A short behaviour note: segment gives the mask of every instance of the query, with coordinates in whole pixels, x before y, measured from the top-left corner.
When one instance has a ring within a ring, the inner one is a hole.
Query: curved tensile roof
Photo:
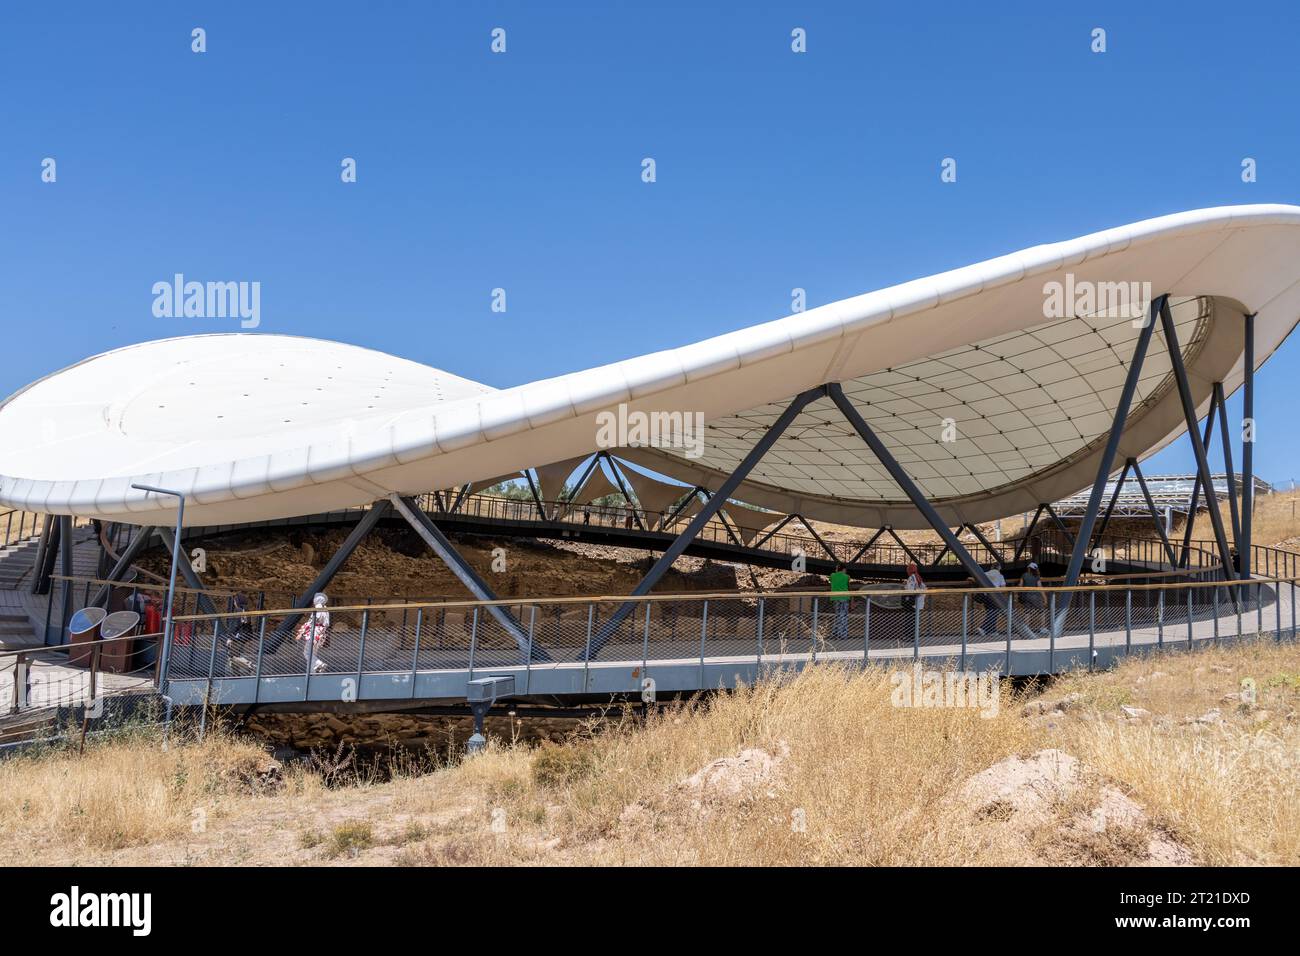
[[[188,336],[129,346],[84,361],[24,388],[0,405],[0,503],[29,510],[144,523],[165,522],[171,503],[130,489],[132,482],[173,488],[187,493],[187,524],[227,524],[307,514],[360,505],[387,495],[450,487],[596,451],[601,411],[701,413],[707,425],[702,456],[690,458],[682,448],[625,448],[617,453],[655,472],[716,488],[794,395],[836,381],[946,520],[977,522],[1023,511],[1073,493],[1093,480],[1138,330],[1130,315],[1071,302],[1060,318],[1044,314],[1049,289],[1136,283],[1156,295],[1168,292],[1195,403],[1204,412],[1216,380],[1230,393],[1243,381],[1243,315],[1254,312],[1257,366],[1277,348],[1300,317],[1300,206],[1262,205],[1195,209],[1028,250],[855,297],[685,346],[502,390],[372,350],[327,341],[259,333]],[[807,407],[733,496],[761,507],[862,526],[920,527],[922,520],[827,399]],[[1160,332],[1156,332],[1116,461],[1149,455],[1186,430]]]

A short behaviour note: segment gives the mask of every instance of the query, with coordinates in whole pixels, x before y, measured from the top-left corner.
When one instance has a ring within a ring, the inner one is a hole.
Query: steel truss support
[[[1042,514],[1044,506],[1041,503],[1037,508],[1031,521],[1022,531],[1021,538],[1015,549],[1013,557],[1013,563],[1018,563]]]
[[[856,564],[858,561],[875,543],[886,531],[885,526],[876,531],[874,535],[865,543],[859,551],[850,558],[848,564]]]
[[[33,569],[34,573],[30,589],[33,594],[48,594],[50,578],[53,569],[54,553],[57,547],[59,526],[54,515],[46,514],[44,519]]]
[[[183,552],[183,541],[177,542],[175,530],[159,526],[157,532],[171,554],[177,558],[177,565],[189,588],[197,592],[196,600],[201,613],[210,614],[215,612],[215,608],[207,595],[205,586],[193,568],[188,555]]]
[[[1193,488],[1189,501],[1188,512],[1184,530],[1180,559],[1180,567],[1186,567],[1190,559],[1190,553],[1191,541],[1198,507],[1201,488],[1199,470],[1194,477]],[[1205,421],[1203,442],[1207,448],[1213,435],[1216,415],[1218,410],[1216,404],[1212,402]]]
[[[857,432],[892,478],[943,541],[947,550],[952,552],[979,587],[996,590],[984,569],[961,543],[911,478],[879,439],[837,383],[826,385],[827,393],[849,423]],[[989,594],[990,599],[1001,605],[1004,613],[1010,612],[1011,597]],[[1022,620],[1014,625],[1023,636],[1034,637],[1034,633]]]
[[[459,553],[433,521],[422,511],[414,500],[393,494],[389,499],[393,506],[416,532],[479,601],[495,601],[499,600],[486,583]],[[490,603],[484,608],[506,631],[516,643],[526,658],[529,654],[530,642],[527,631],[505,607]],[[534,646],[531,656],[533,660],[550,660],[549,655]]]
[[[755,541],[753,548],[759,548],[776,534],[788,523],[794,519],[795,515],[787,515],[765,534]]]
[[[999,568],[1003,567],[1004,563],[999,552],[975,524],[967,523],[964,525],[991,554]]]
[[[1137,479],[1147,505],[1152,520],[1165,550],[1171,568],[1177,567],[1177,556],[1168,538],[1164,524],[1156,510],[1154,502],[1136,459],[1130,457],[1126,462],[1126,469],[1131,469]]]
[[[933,561],[928,565],[933,568],[938,567],[949,550],[946,544],[937,554]],[[964,523],[960,523],[953,531],[954,535],[959,538],[961,533],[966,527]]]
[[[838,562],[840,560],[833,550],[804,517],[800,513],[793,516],[809,533],[826,553],[832,561]]]
[[[1100,525],[1089,544],[1089,549],[1095,545],[1100,546],[1102,538],[1103,539],[1124,483],[1127,478],[1130,467],[1129,463],[1130,459],[1126,459],[1125,464],[1116,482],[1114,490]]]
[[[1188,431],[1202,484],[1205,491],[1208,510],[1226,579],[1234,579],[1236,575],[1214,489],[1204,443],[1201,439],[1196,412],[1172,316],[1166,296],[1161,299],[1160,317],[1168,351]]]
[[[1097,517],[1107,481],[1111,473],[1144,362],[1154,331],[1157,317],[1167,309],[1168,295],[1163,293],[1150,303],[1147,320],[1140,330],[1116,409],[1109,435],[1100,460],[1085,512],[1081,520],[1062,587],[1068,589],[1077,585]],[[1060,596],[1052,623],[1053,637],[1058,636],[1067,616],[1072,595],[1071,590],[1064,590]]]
[[[524,476],[537,509],[540,520],[544,522],[549,520],[533,478],[532,471],[525,469]]]
[[[664,519],[660,525],[661,529],[667,529],[689,505],[692,501],[699,500],[699,495],[704,494],[707,501],[707,492],[697,485],[683,496],[676,505]]]
[[[884,530],[907,555],[910,561],[917,564],[918,568],[924,564],[923,561],[896,532],[892,526],[885,526]]]
[[[327,562],[315,580],[308,586],[294,603],[294,608],[307,609],[312,603],[315,595],[325,589],[362,541],[391,510],[391,502],[386,498],[375,502],[351,530],[342,545]],[[277,642],[290,632],[303,615],[295,614],[284,619],[276,628],[275,635]]]
[[[72,612],[72,588],[70,579],[73,575],[74,567],[73,558],[74,552],[73,529],[73,520],[71,515],[60,515],[58,519],[59,527],[59,552],[61,560],[61,573],[63,577],[62,614],[62,629],[68,627]]]
[[[647,595],[735,491],[757,464],[807,405],[825,396],[828,388],[821,386],[801,393],[793,400],[732,473],[704,503],[688,525],[674,540],[631,592],[631,598]],[[636,606],[636,602],[628,601],[620,605],[592,638],[583,658],[590,659],[598,653]]]
[[[829,396],[888,473],[942,540],[980,587],[993,588],[992,584],[984,570],[955,536],[910,477],[887,449],[844,393],[839,383],[826,386]]]
[[[140,552],[144,550],[156,530],[152,525],[140,529],[119,557],[117,562],[105,577],[108,582],[119,582]],[[91,606],[101,606],[107,600],[111,590],[111,584],[103,584],[99,589],[90,602]]]
[[[1050,503],[1044,503],[1043,507],[1055,526],[1065,538],[1068,547],[1073,550],[1075,543],[1075,538],[1063,521],[1055,511]]]
[[[1157,317],[1167,305],[1168,295],[1163,293],[1151,302],[1148,317],[1139,334],[1118,403],[1106,445],[1099,463],[1097,475],[1091,490],[1088,504],[1081,522],[1062,586],[1068,588],[1077,585],[1088,545],[1091,539],[1105,486],[1111,472],[1155,326]],[[1059,604],[1065,606],[1058,609],[1057,621],[1063,621],[1068,607],[1071,592],[1065,591]]]
[[[626,485],[620,469],[616,461],[611,457],[606,455],[618,486],[624,497],[635,524],[641,530],[647,530],[640,516],[640,503],[633,498]]]
[[[1227,481],[1227,491],[1234,542],[1241,542],[1242,529],[1238,506],[1236,481],[1235,477],[1224,393],[1221,381],[1213,384],[1211,413],[1207,418],[1212,419],[1214,409],[1216,405],[1219,413],[1220,437]],[[1209,443],[1208,438],[1204,443],[1208,451]]]
[[[1254,325],[1255,315],[1251,314],[1244,318],[1244,340],[1243,418],[1249,429],[1248,436],[1243,429],[1242,454],[1243,483],[1242,498],[1242,535],[1238,546],[1241,578],[1249,578],[1252,573],[1252,557],[1251,548],[1252,536],[1254,488],[1253,463],[1253,447],[1256,434],[1254,415],[1254,378],[1255,364]]]

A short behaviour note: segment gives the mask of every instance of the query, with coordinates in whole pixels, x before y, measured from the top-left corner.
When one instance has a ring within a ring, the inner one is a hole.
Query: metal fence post
[[[812,608],[811,634],[810,649],[811,660],[815,662],[816,658],[816,651],[818,635],[819,615],[819,599],[814,596]]]
[[[1050,615],[1051,624],[1049,627],[1049,673],[1055,673],[1055,661],[1054,663],[1056,634],[1058,629],[1056,625],[1056,595],[1054,591],[1049,595]],[[1061,625],[1062,631],[1066,626],[1066,622],[1062,620]],[[1069,610],[1067,605],[1067,617]]]
[[[869,662],[869,645],[870,633],[871,611],[871,597],[867,596],[864,615],[864,663]]]
[[[960,669],[964,672],[966,669],[968,634],[969,594],[964,593],[962,597],[962,621],[961,644],[961,658]]]
[[[416,627],[411,668],[411,697],[413,700],[416,696],[416,687],[420,646],[422,635],[422,625],[424,608],[417,608]]]
[[[1282,641],[1282,622],[1281,599],[1281,590],[1280,581],[1275,581],[1274,587],[1275,597],[1276,621],[1276,642]]]
[[[648,669],[648,649],[650,637],[650,621],[651,605],[648,600],[645,605],[643,640],[643,677],[645,669]]]
[[[533,654],[535,627],[535,623],[537,606],[533,603],[530,608],[526,657],[525,693],[527,693],[531,685],[531,666]]]
[[[589,603],[589,609],[587,625],[586,643],[584,655],[583,685],[584,693],[589,685],[589,669],[591,644],[593,633],[595,603]]]
[[[265,634],[267,618],[263,615],[260,619],[258,646],[254,671],[254,705],[260,702],[260,687],[263,668],[263,662],[265,643]]]
[[[1217,584],[1212,590],[1213,639],[1213,643],[1217,645],[1219,638],[1219,598],[1218,600],[1219,588]]]
[[[468,679],[473,680],[476,651],[476,645],[478,633],[479,612],[480,610],[479,606],[475,606],[473,612],[471,626],[471,638],[468,661]]]
[[[1011,672],[1011,661],[1013,629],[1014,607],[1014,593],[1008,593],[1007,607],[1006,612],[1007,620],[1006,643],[1004,673],[1009,676]]]
[[[216,650],[220,637],[220,618],[214,618],[213,623],[212,642],[206,686],[206,691],[201,714],[199,734],[199,739],[203,740],[205,733],[207,712],[211,701],[215,666]],[[83,725],[83,741],[84,739],[84,723]],[[97,646],[96,651],[100,650]]]
[[[765,598],[760,597],[758,602],[757,615],[757,632],[756,636],[757,644],[757,658],[756,662],[757,666],[761,668],[764,645],[764,628],[765,606]]]
[[[1095,648],[1096,604],[1096,591],[1092,589],[1089,593],[1089,671],[1093,670],[1096,653]]]
[[[363,610],[361,629],[359,640],[358,660],[357,669],[357,682],[358,694],[360,689],[362,675],[364,671],[364,657],[368,628],[368,621],[369,609]]]
[[[919,659],[920,633],[921,603],[923,599],[919,590],[915,595],[913,608],[914,612],[914,652],[913,656],[914,660]]]
[[[1162,586],[1158,592],[1157,619],[1157,626],[1158,646],[1162,648],[1164,643],[1163,635],[1164,589]]]
[[[700,633],[699,678],[700,689],[704,689],[705,663],[705,645],[708,623],[708,599],[704,599],[702,607],[701,634]]]

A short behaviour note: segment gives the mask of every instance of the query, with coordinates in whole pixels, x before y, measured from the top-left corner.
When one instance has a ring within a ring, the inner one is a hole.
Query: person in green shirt
[[[829,581],[832,594],[830,600],[835,609],[834,636],[838,638],[848,638],[848,615],[851,599],[849,593],[850,578],[843,563],[837,563],[833,572],[829,577]]]

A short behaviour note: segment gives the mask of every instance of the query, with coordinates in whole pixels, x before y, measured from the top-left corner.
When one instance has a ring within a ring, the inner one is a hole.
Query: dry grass
[[[326,783],[310,766],[287,774],[274,792],[259,791],[254,782],[264,758],[256,746],[225,736],[160,752],[156,739],[92,747],[84,758],[58,754],[0,763],[0,851],[14,862],[392,864],[893,864],[912,865],[1028,863],[1119,864],[1141,860],[1145,836],[1124,826],[1093,835],[1068,824],[1091,811],[1106,783],[1139,801],[1156,827],[1206,863],[1300,863],[1300,735],[1295,716],[1300,686],[1300,647],[1262,643],[1130,660],[1112,673],[1067,676],[1043,692],[1044,700],[1076,695],[1067,710],[1028,718],[1005,686],[996,717],[965,708],[912,709],[892,707],[890,674],[821,667],[642,720],[614,715],[600,730],[540,749],[494,742],[486,752],[447,768],[393,779]],[[1024,756],[1050,746],[1074,755],[1088,770],[1089,787],[1060,802],[1041,824],[1019,834],[957,797],[965,780],[1011,755]],[[723,769],[735,792],[689,785],[702,767],[748,752],[752,777]],[[1246,676],[1257,681],[1255,706],[1223,701]],[[1217,707],[1223,722],[1189,722]],[[1130,720],[1120,708],[1127,703],[1150,713]],[[205,829],[191,828],[196,807],[204,812]]]
[[[15,863],[38,861],[46,848],[54,846],[75,851],[109,851],[173,839],[219,821],[231,806],[245,801],[256,788],[257,769],[267,761],[264,751],[253,742],[217,733],[200,743],[179,744],[163,751],[156,735],[141,735],[88,746],[84,756],[74,750],[47,752],[0,761],[0,832],[23,835],[21,840],[6,843],[6,858]]]
[[[1135,660],[1111,673],[1069,679],[1063,689],[1082,692],[1086,704],[1072,720],[1060,722],[1064,747],[1100,773],[1121,782],[1207,864],[1227,865],[1249,863],[1300,864],[1300,697],[1300,652],[1295,645],[1260,641],[1242,645]],[[1110,719],[1122,703],[1144,709],[1151,715],[1133,722]],[[1240,695],[1244,679],[1255,681],[1255,705],[1244,704],[1230,695]],[[1197,722],[1217,711],[1220,719]]]

